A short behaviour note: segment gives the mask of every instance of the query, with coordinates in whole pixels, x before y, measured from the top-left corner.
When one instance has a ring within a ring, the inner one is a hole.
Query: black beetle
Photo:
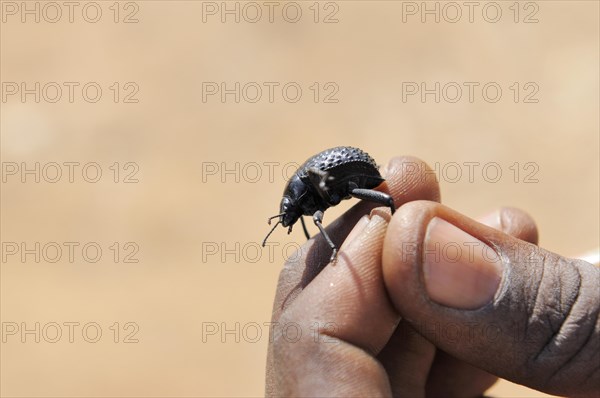
[[[337,248],[328,235],[322,225],[323,212],[330,207],[338,204],[343,200],[353,197],[378,203],[390,207],[392,214],[396,211],[393,199],[390,195],[373,189],[385,181],[380,174],[374,160],[365,152],[358,148],[343,146],[325,150],[307,160],[290,179],[286,185],[280,207],[280,213],[268,219],[269,226],[273,218],[279,218],[262,243],[263,248],[268,238],[277,226],[281,224],[285,227],[289,227],[288,234],[292,231],[292,227],[296,222],[300,218],[306,238],[311,239],[302,216],[312,216],[314,222],[332,249],[331,261],[335,261],[337,254]]]

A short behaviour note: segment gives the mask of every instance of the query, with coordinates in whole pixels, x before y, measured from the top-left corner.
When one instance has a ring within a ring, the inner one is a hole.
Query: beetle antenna
[[[281,223],[281,221],[277,221],[277,222],[270,231],[264,239],[262,243],[262,247],[264,247],[268,238],[272,233],[277,226]]]
[[[271,225],[271,220],[278,217],[285,215],[285,212],[283,212],[281,213],[276,215],[268,218],[268,225]]]

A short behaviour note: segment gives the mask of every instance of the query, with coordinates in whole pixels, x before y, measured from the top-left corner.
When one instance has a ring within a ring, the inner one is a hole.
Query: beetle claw
[[[288,233],[289,235],[292,231],[292,226],[289,226],[288,231]]]
[[[333,251],[330,258],[330,263],[334,264],[334,266],[337,262],[337,249],[333,249]]]

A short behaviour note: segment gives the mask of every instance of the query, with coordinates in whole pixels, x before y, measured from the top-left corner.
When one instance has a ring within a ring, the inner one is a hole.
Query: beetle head
[[[307,187],[296,174],[289,181],[285,188],[283,197],[280,204],[280,214],[274,216],[269,218],[269,225],[273,218],[280,218],[265,238],[262,245],[264,247],[269,236],[280,223],[285,227],[289,227],[288,234],[291,232],[293,226],[302,215],[303,213],[301,205],[302,199],[307,192]]]
[[[278,225],[281,224],[285,227],[289,227],[288,234],[292,231],[292,225],[296,222],[301,215],[300,209],[296,202],[288,196],[284,196],[281,202],[280,207],[280,214],[273,216],[268,219],[268,223],[271,224],[271,220],[275,218],[279,218],[279,219],[264,239],[262,245],[264,247],[268,238]]]
[[[298,219],[302,214],[300,209],[296,201],[288,196],[283,196],[280,206],[280,220],[284,228],[285,227],[291,227]]]

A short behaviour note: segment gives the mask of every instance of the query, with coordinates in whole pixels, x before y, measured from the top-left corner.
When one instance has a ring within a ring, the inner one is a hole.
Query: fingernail
[[[390,178],[391,171],[393,171],[394,158],[393,160],[393,158],[389,160],[388,161],[385,165],[381,166],[379,171],[380,171],[381,176],[387,179],[388,178]]]
[[[426,292],[432,300],[442,305],[459,309],[477,309],[491,302],[500,284],[502,273],[502,265],[498,254],[490,247],[481,241],[444,220],[434,217],[429,223],[425,235],[423,257],[423,267]]]
[[[379,171],[380,171],[380,175],[384,178],[388,177],[387,176],[388,168],[388,164],[382,166]]]
[[[492,212],[477,220],[481,223],[488,226],[496,229],[500,229],[501,227],[501,211],[497,210],[496,210]]]
[[[356,224],[352,230],[348,235],[342,245],[340,250],[342,250],[350,245],[352,241],[356,239],[366,227],[369,223],[370,220],[368,215],[364,215]]]

